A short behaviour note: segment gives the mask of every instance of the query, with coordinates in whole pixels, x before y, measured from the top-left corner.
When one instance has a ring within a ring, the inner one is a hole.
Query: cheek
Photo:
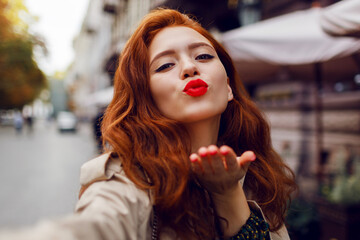
[[[219,65],[213,68],[213,73],[212,73],[215,80],[216,80],[215,84],[217,85],[217,88],[222,89],[227,88],[227,78],[228,80],[227,74],[222,64],[219,64]]]
[[[229,89],[227,73],[226,73],[225,69],[222,64],[221,64],[216,67],[217,71],[213,71],[212,73],[214,78],[214,84],[213,89],[214,89],[216,93],[217,103],[218,101],[217,106],[224,110],[225,110],[229,100],[231,100],[231,98],[229,94]]]
[[[220,60],[218,58],[217,60],[212,63],[213,64],[206,66],[208,67],[208,71],[211,71],[212,74],[217,76],[221,76],[224,77],[224,75],[226,80],[227,78],[227,74],[224,66]]]
[[[157,83],[150,83],[150,90],[152,97],[154,100],[156,104],[157,106],[158,104],[158,100],[162,98],[162,92]]]
[[[154,80],[150,80],[150,91],[153,98],[157,106],[160,108],[167,102],[171,99],[171,94],[174,90],[174,86],[168,81],[165,81],[161,79],[152,79]]]

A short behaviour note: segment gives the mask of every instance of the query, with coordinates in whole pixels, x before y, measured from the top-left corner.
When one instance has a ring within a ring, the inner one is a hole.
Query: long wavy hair
[[[232,60],[223,47],[197,22],[188,16],[175,10],[165,9],[159,9],[151,12],[144,18],[125,46],[119,58],[119,64],[114,79],[114,96],[106,111],[102,124],[103,141],[108,151],[115,153],[121,158],[123,169],[129,178],[141,189],[152,191],[154,198],[154,205],[162,223],[160,227],[169,227],[175,230],[180,237],[189,238],[189,236],[201,239],[213,239],[217,236],[221,236],[216,212],[212,206],[211,196],[202,187],[198,185],[190,169],[189,158],[191,146],[190,137],[182,123],[167,118],[161,114],[152,97],[149,85],[149,62],[148,49],[155,35],[164,28],[175,26],[185,26],[193,29],[208,39],[212,44],[226,70],[234,97],[221,116],[218,145],[228,144],[239,155],[248,150],[253,150],[258,158],[250,165],[244,184],[244,189],[261,207],[270,224],[272,232],[277,230],[283,225],[288,202],[291,198],[291,194],[296,188],[293,172],[285,165],[279,156],[273,149],[271,142],[269,126],[262,114],[250,99],[234,67]]]

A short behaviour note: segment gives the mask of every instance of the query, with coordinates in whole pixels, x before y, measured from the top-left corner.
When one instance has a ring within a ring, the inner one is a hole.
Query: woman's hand
[[[193,171],[197,176],[200,184],[212,194],[229,194],[237,188],[239,180],[243,178],[251,162],[255,160],[256,158],[255,154],[251,151],[246,151],[238,158],[232,148],[224,145],[219,148],[213,144],[207,147],[201,147],[198,151],[198,153],[194,153],[190,155],[190,159]]]
[[[237,157],[233,149],[227,146],[222,146],[219,148],[213,144],[208,147],[201,147],[198,152],[190,155],[190,159],[193,171],[197,176],[200,183],[209,193],[212,197],[217,215],[228,220],[220,222],[224,237],[230,237],[236,234],[246,222],[250,215],[250,210],[242,187],[239,181],[245,174],[251,162],[255,160],[256,156],[252,151],[248,151]]]

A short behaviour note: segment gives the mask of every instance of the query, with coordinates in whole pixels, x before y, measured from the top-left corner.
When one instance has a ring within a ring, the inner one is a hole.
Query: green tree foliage
[[[0,109],[9,109],[16,108],[21,109],[23,106],[32,102],[46,86],[46,78],[35,62],[33,56],[33,48],[37,41],[34,36],[31,36],[27,31],[27,26],[25,22],[20,19],[19,14],[27,11],[23,3],[23,0],[0,0],[0,85]]]

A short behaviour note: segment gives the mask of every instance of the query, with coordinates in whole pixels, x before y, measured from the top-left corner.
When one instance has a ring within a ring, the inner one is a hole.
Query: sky
[[[49,54],[46,58],[42,57],[37,59],[38,65],[46,75],[52,75],[57,71],[65,71],[72,61],[74,56],[72,44],[74,38],[80,31],[83,20],[88,6],[89,0],[24,0],[24,2],[31,14],[36,16],[40,19],[35,23],[31,24],[30,30],[41,36],[45,39],[46,44]]]

